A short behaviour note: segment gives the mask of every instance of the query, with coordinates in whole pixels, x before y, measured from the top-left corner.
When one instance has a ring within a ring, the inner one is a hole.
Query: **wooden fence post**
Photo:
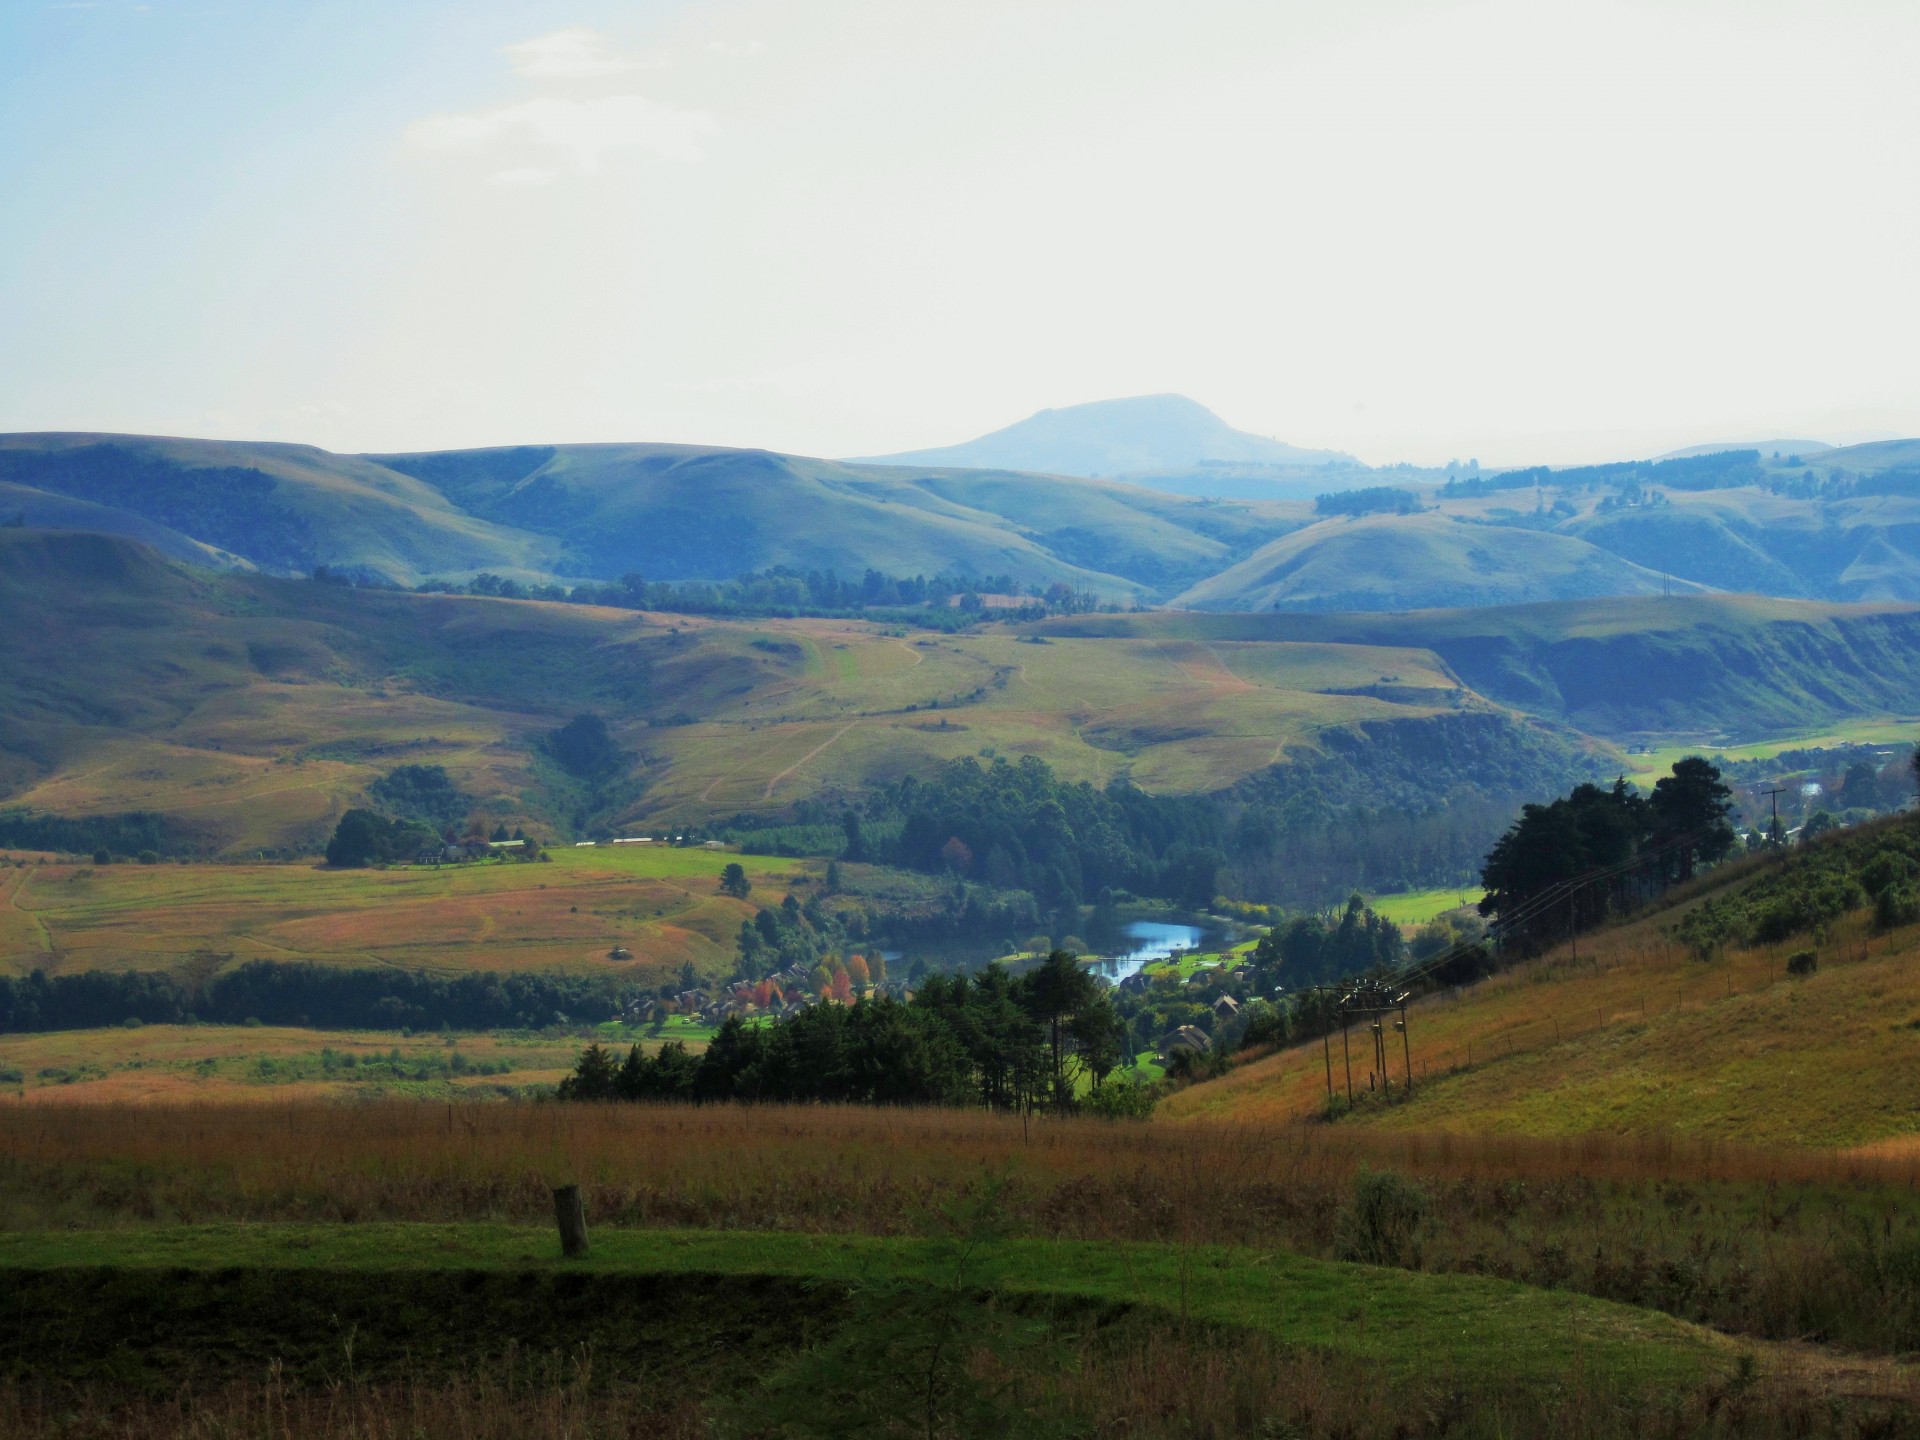
[[[555,1216],[564,1257],[571,1259],[584,1256],[589,1248],[583,1202],[578,1185],[570,1184],[552,1189]]]

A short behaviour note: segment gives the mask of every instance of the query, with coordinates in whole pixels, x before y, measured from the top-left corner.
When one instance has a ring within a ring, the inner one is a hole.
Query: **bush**
[[[1888,890],[1904,885],[1910,887],[1916,876],[1916,865],[1908,855],[1893,849],[1886,849],[1877,854],[1861,871],[1859,878],[1863,889],[1876,900]]]
[[[1149,1084],[1126,1081],[1111,1081],[1090,1091],[1081,1101],[1081,1109],[1088,1115],[1114,1120],[1128,1119],[1143,1120],[1151,1116],[1159,1097],[1158,1089]]]
[[[1910,882],[1888,886],[1880,892],[1875,903],[1875,917],[1877,926],[1884,930],[1920,922],[1920,897]]]
[[[1807,976],[1816,973],[1818,968],[1817,952],[1811,950],[1804,950],[1795,953],[1789,957],[1786,963],[1787,974],[1794,976]]]
[[[1419,1186],[1394,1173],[1362,1170],[1355,1180],[1352,1201],[1337,1216],[1335,1234],[1336,1253],[1340,1259],[1359,1263],[1419,1268],[1419,1239],[1429,1212],[1428,1196]]]

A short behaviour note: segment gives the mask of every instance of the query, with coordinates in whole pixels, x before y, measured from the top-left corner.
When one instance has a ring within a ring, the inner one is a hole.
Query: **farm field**
[[[550,1089],[572,1068],[582,1042],[576,1037],[498,1032],[452,1035],[256,1026],[149,1026],[0,1035],[0,1099],[52,1104],[140,1104],[224,1101],[356,1100],[393,1095],[472,1099],[520,1094],[526,1088]]]
[[[1579,941],[1577,958],[1568,946],[1458,992],[1435,994],[1410,1005],[1408,1023],[1416,1085],[1410,1102],[1402,1099],[1403,1059],[1396,1045],[1389,1064],[1395,1103],[1370,1094],[1371,1045],[1357,1026],[1351,1040],[1359,1125],[1409,1132],[1494,1133],[1545,1136],[1668,1134],[1750,1144],[1842,1146],[1905,1145],[1920,1129],[1910,1100],[1920,1083],[1920,982],[1914,968],[1920,927],[1873,934],[1866,913],[1847,917],[1818,946],[1818,973],[1789,978],[1785,955],[1811,942],[1735,950],[1703,963],[1661,931],[1676,915],[1667,910]],[[1328,1047],[1315,1042],[1246,1063],[1221,1079],[1174,1094],[1159,1112],[1170,1120],[1274,1121],[1307,1118],[1325,1110],[1329,1054],[1336,1092],[1345,1093],[1345,1064],[1337,1032]]]
[[[461,865],[337,871],[314,865],[37,863],[0,870],[0,967],[13,973],[223,967],[253,959],[395,966],[439,972],[534,970],[616,973],[656,985],[690,962],[702,975],[731,970],[738,925],[803,874],[802,862],[658,845],[553,849],[551,864],[484,861]],[[744,902],[718,893],[719,872],[730,861],[742,864],[760,891]],[[616,945],[632,951],[631,961],[608,959]]]

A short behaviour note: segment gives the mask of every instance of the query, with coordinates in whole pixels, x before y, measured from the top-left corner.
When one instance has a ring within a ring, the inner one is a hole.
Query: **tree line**
[[[1021,582],[1007,573],[980,575],[960,573],[896,576],[870,568],[858,579],[844,578],[832,570],[806,570],[778,566],[724,580],[650,580],[636,571],[607,583],[585,582],[573,585],[525,583],[485,571],[464,582],[430,577],[415,588],[416,592],[551,601],[660,612],[724,616],[803,616],[897,619],[944,629],[969,624],[984,610],[981,595],[1024,596],[1025,604],[995,611],[996,619],[1037,619],[1052,615],[1089,613],[1100,606],[1096,593],[1062,583]],[[316,583],[377,588],[397,588],[368,571],[320,565],[310,573]]]
[[[784,1018],[752,1024],[731,1016],[700,1057],[671,1041],[649,1056],[636,1044],[623,1059],[598,1044],[589,1046],[558,1092],[564,1100],[830,1102],[1066,1110],[1138,1105],[1138,1097],[1109,1082],[1123,1057],[1124,1029],[1103,986],[1067,951],[1055,951],[1035,969],[1017,978],[997,964],[970,975],[928,976],[908,1001],[882,996],[808,1006]]]
[[[50,976],[37,970],[24,977],[0,976],[0,1031],[26,1032],[108,1027],[131,1021],[160,1024],[201,1022],[383,1030],[462,1029],[534,1029],[615,1019],[621,1012],[622,989],[614,978],[520,973],[475,973],[452,977],[387,969],[337,967],[304,962],[251,961],[200,982],[167,972],[87,972]]]

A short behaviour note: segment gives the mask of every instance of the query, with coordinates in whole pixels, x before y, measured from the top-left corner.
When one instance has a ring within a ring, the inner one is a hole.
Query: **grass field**
[[[1476,905],[1485,893],[1478,885],[1395,893],[1370,897],[1369,903],[1373,909],[1395,923],[1404,927],[1421,925],[1441,914],[1460,907]]]
[[[150,1314],[155,1301],[117,1296],[146,1271],[208,1299],[257,1275],[284,1297],[365,1270],[396,1300],[437,1273],[493,1308],[550,1282],[583,1299],[591,1275],[619,1276],[653,1294],[660,1275],[751,1278],[766,1314],[782,1313],[778,1277],[872,1292],[953,1284],[957,1250],[972,1249],[966,1286],[1128,1313],[1168,1341],[1237,1334],[1242,1365],[1262,1364],[1249,1343],[1484,1404],[1498,1393],[1607,1399],[1651,1385],[1664,1399],[1741,1374],[1794,1377],[1829,1403],[1910,1396],[1912,1378],[1879,1356],[1912,1348],[1911,1286],[1853,1279],[1920,1238],[1910,1202],[1917,1158],[1751,1149],[1650,1138],[1566,1141],[1401,1134],[1349,1127],[1140,1125],[930,1111],[490,1105],[386,1099],[361,1105],[0,1106],[0,1266],[17,1292],[42,1293],[22,1279],[51,1266],[74,1277],[63,1292]],[[1363,1177],[1386,1170],[1414,1186],[1424,1213],[1391,1252],[1355,1249]],[[587,1262],[557,1266],[548,1185],[580,1183],[595,1233]],[[408,1300],[417,1354],[443,1328],[467,1325]],[[261,1321],[267,1338],[319,1304],[319,1295]],[[812,1314],[830,1314],[836,1290],[815,1290]],[[1210,1432],[1257,1433],[1257,1416]],[[378,1366],[376,1322],[368,1320],[368,1363]],[[322,1328],[337,1363],[343,1327]],[[501,1290],[480,1278],[495,1270],[515,1277]],[[1844,1349],[1794,1343],[1815,1334]]]
[[[1670,745],[1627,755],[1630,777],[1649,790],[1656,779],[1669,772],[1676,761],[1689,755],[1702,755],[1712,759],[1732,762],[1770,759],[1787,750],[1830,748],[1849,745],[1912,744],[1920,727],[1920,716],[1864,718],[1856,722],[1800,735],[1744,744],[1725,745],[1706,742],[1690,745]]]
[[[1494,1280],[1342,1265],[1281,1251],[1244,1251],[1212,1246],[1015,1239],[982,1247],[971,1268],[972,1283],[1006,1291],[1152,1306],[1175,1322],[1224,1325],[1377,1366],[1395,1378],[1440,1372],[1470,1386],[1546,1384],[1577,1364],[1593,1379],[1638,1388],[1696,1383],[1714,1370],[1732,1371],[1734,1347],[1722,1337],[1650,1312]],[[247,1226],[100,1232],[0,1233],[0,1270],[86,1266],[180,1269],[270,1268],[487,1270],[557,1265],[557,1245],[548,1227],[361,1224],[348,1226]],[[954,1246],[925,1238],[604,1229],[577,1270],[634,1274],[772,1275],[855,1284],[904,1281],[933,1287],[951,1278]]]
[[[154,1026],[0,1035],[0,1096],[48,1104],[134,1104],[254,1100],[281,1103],[297,1099],[357,1099],[399,1095],[444,1098],[517,1095],[527,1088],[550,1088],[572,1069],[582,1043],[577,1037],[490,1033],[453,1035],[315,1030],[304,1027]]]
[[[737,927],[761,904],[775,902],[806,867],[800,862],[653,845],[554,849],[551,864],[486,861],[452,866],[340,871],[310,865],[182,864],[93,866],[57,863],[0,869],[0,966],[11,972],[155,969],[273,959],[361,965],[389,964],[448,973],[477,969],[618,972],[656,985],[690,961],[702,975],[731,971]],[[718,894],[718,874],[732,861],[744,865],[757,888],[746,902]],[[616,945],[632,951],[630,962],[607,958]]]

